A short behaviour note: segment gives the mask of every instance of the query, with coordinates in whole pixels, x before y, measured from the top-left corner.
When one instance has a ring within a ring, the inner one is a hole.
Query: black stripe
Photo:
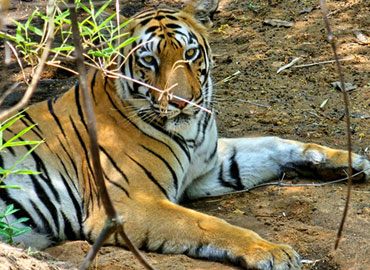
[[[53,106],[52,103],[52,99],[49,99],[48,102],[48,109],[50,113],[54,119],[58,126],[64,137],[66,137],[66,136],[60,122],[58,118],[54,112]]]
[[[31,125],[35,125],[30,131],[34,133],[41,141],[44,140],[44,139],[39,132],[40,131],[42,133],[37,124],[35,124],[31,119]],[[31,126],[22,118],[20,118],[21,122],[27,127]],[[48,141],[43,141],[43,144],[47,146],[48,149],[52,152],[54,152],[50,147],[48,143],[46,142]]]
[[[160,143],[169,149],[169,150],[174,156],[178,162],[183,172],[184,170],[184,169],[180,160],[171,147],[167,144],[150,135],[142,130],[134,123],[127,117],[123,114],[121,110],[117,107],[112,98],[109,94],[105,86],[105,91],[110,102],[115,110],[116,111],[120,114],[120,116],[132,125],[138,130],[142,133],[149,138],[154,140],[155,141]],[[190,153],[184,152],[187,154],[189,161],[190,159]],[[165,134],[170,137],[172,137],[172,135],[165,133]],[[153,126],[158,130],[159,127],[157,127]],[[181,145],[179,146],[183,148]],[[163,132],[164,134],[164,131],[160,131]]]
[[[37,178],[33,175],[28,175],[31,179],[34,186],[34,189],[37,194],[39,199],[45,207],[52,217],[52,221],[54,224],[56,228],[56,235],[58,235],[60,227],[58,215],[58,210],[50,199],[50,198],[44,188],[39,182]],[[43,221],[44,225],[45,223],[49,224],[50,231],[52,231],[51,229],[51,225],[49,222],[41,212],[41,211],[37,206],[35,209],[34,202],[31,201],[35,210],[36,210]]]
[[[80,239],[79,235],[74,231],[71,223],[66,215],[62,212],[61,212],[64,222],[64,233],[67,239],[70,240],[75,240]]]
[[[99,70],[95,70],[94,74],[91,81],[90,87],[92,96],[95,104],[97,104],[95,93],[95,86],[96,78],[98,71]]]
[[[6,149],[10,152],[13,157],[16,157],[16,154],[13,148],[14,147],[7,147]],[[15,133],[11,131],[14,135]],[[10,131],[9,127],[8,130]]]
[[[82,225],[83,227],[82,220],[82,207],[77,200],[72,191],[64,176],[61,173],[60,176],[63,182],[65,187],[66,187],[67,191],[68,194],[71,199],[72,203],[73,203],[76,214],[80,229],[79,235],[83,235]],[[63,215],[63,212],[62,213]]]
[[[141,28],[146,26],[153,18],[152,17],[150,18],[144,19],[141,23],[140,21],[139,27]]]
[[[87,125],[85,121],[84,116],[82,109],[82,107],[80,101],[80,93],[79,88],[80,90],[79,83],[77,83],[74,90],[75,90],[75,99],[78,112],[80,119],[84,126],[86,130],[88,130]]]
[[[120,168],[115,161],[109,154],[102,146],[99,146],[99,148],[107,157],[113,166],[121,175],[128,184],[129,182],[129,181],[126,175]]]
[[[174,185],[177,192],[178,190],[178,180],[177,176],[175,172],[168,162],[161,156],[157,153],[148,148],[143,145],[139,145],[149,152],[155,156],[162,161],[171,173],[174,183]]]
[[[146,29],[145,34],[148,34],[156,31],[159,27],[158,25],[154,25],[156,26],[152,26]],[[150,38],[149,39],[150,41]]]
[[[44,215],[39,208],[37,204],[36,204],[32,201],[30,201],[31,204],[33,209],[34,209],[40,219],[42,223],[42,225],[40,226],[36,226],[37,229],[35,230],[41,233],[45,233],[53,237],[51,238],[55,241],[57,239],[57,235],[53,233],[53,231],[50,223],[46,217]]]
[[[104,172],[103,171],[104,176],[107,180],[110,183],[121,190],[125,193],[127,197],[131,198],[127,190],[121,185],[117,183],[110,179],[106,173]]]
[[[177,29],[179,29],[183,27],[177,24],[171,23],[169,23],[165,25],[166,28]]]
[[[218,145],[216,141],[214,148],[214,149],[211,154],[206,160],[207,163],[215,157],[215,156],[218,152]]]
[[[23,111],[22,113],[29,122],[33,125],[35,125],[33,129],[35,129],[39,132],[34,131],[41,140],[43,139],[41,135],[39,135],[43,133],[42,132],[38,125],[37,125],[26,111]],[[23,119],[21,117],[21,119],[23,123]]]
[[[70,117],[70,121],[76,134],[81,146],[83,149],[85,156],[86,161],[88,165],[88,168],[90,172],[90,174],[94,179],[94,175],[90,160],[88,150],[81,135],[78,130],[71,116]],[[88,205],[91,199],[92,205],[94,205],[93,200],[94,202],[94,198],[92,194],[93,188],[90,177],[90,175],[88,181],[90,189],[89,200]],[[100,201],[98,199],[98,205],[100,205]]]
[[[159,15],[155,17],[154,18],[154,19],[159,21],[167,17],[163,15]]]
[[[221,185],[221,186],[225,187],[229,187],[230,188],[235,189],[235,187],[231,182],[227,182],[223,177],[223,167],[221,163],[220,167],[219,176],[218,175],[218,180]]]
[[[161,191],[166,197],[168,199],[170,199],[166,189],[161,186],[157,179],[154,178],[151,172],[147,170],[144,166],[130,156],[126,154],[129,158],[143,170],[147,176]]]
[[[237,163],[235,158],[236,156],[236,149],[234,146],[233,150],[233,154],[230,160],[231,162],[229,170],[230,174],[231,177],[236,180],[236,189],[239,190],[243,190],[244,188],[240,175],[239,167]]]
[[[73,166],[76,178],[77,180],[78,178],[78,170],[76,165],[74,161],[69,153],[62,142],[61,141],[59,137],[60,136],[56,136],[58,137],[59,144],[67,155],[69,159],[69,160],[72,165]]]
[[[32,150],[31,155],[35,162],[36,166],[36,170],[42,172],[42,174],[38,176],[40,178],[48,185],[55,198],[58,203],[60,203],[60,198],[59,194],[54,186],[52,182],[52,180],[48,172],[44,162],[38,155],[34,150],[33,152]],[[25,148],[29,151],[33,148],[29,145],[25,145]],[[19,138],[19,139],[23,141],[23,139]],[[31,176],[35,177],[32,175],[31,175]]]
[[[57,152],[56,155],[58,159],[64,170],[64,171],[68,177],[71,182],[73,182],[73,180],[69,172],[66,167],[65,163],[64,162],[61,158]],[[75,188],[75,185],[74,186]]]

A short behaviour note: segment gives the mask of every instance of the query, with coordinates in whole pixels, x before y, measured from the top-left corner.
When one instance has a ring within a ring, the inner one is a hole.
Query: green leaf
[[[140,37],[132,37],[128,39],[122,43],[117,47],[116,48],[117,51],[121,49],[123,47],[133,42],[139,38]]]
[[[43,141],[17,141],[15,142],[9,142],[11,143],[6,142],[3,146],[3,148],[8,147],[20,146],[31,145],[38,144]]]
[[[44,141],[42,141],[38,144],[37,144],[31,148],[31,149],[16,161],[9,170],[11,170],[17,166],[19,164],[29,155]]]
[[[79,2],[78,5],[78,7],[82,8],[83,10],[91,16],[92,16],[91,10],[85,5],[83,3]]]
[[[0,185],[0,188],[15,189],[21,189],[21,187],[20,186],[16,186],[12,185],[14,186],[10,185]]]
[[[104,27],[105,27],[107,23],[111,21],[116,15],[116,13],[113,13],[113,14],[103,21],[98,27],[99,31],[100,30]],[[107,27],[111,28],[110,26]]]
[[[21,29],[26,30],[24,26],[24,25],[17,21],[11,18],[10,19],[13,23],[17,25],[17,27]]]
[[[31,31],[40,36],[43,36],[43,31],[38,28],[31,25],[30,24],[29,28]],[[35,44],[37,44],[36,42]]]
[[[25,217],[21,218],[20,218],[15,221],[11,223],[11,225],[15,225],[21,223],[23,223],[29,220],[29,218]]]
[[[0,229],[0,236],[7,237],[9,237],[9,233],[5,230]],[[5,242],[9,242],[7,241],[3,239],[4,241]]]
[[[3,147],[7,147],[12,142],[20,137],[26,133],[33,128],[36,124],[34,124],[32,125],[27,127],[15,135],[13,137],[3,144]]]
[[[19,113],[15,115],[14,116],[9,118],[2,123],[0,128],[0,132],[4,131],[6,129],[12,125],[18,120],[24,116],[20,114],[22,113]]]
[[[106,2],[95,14],[94,18],[96,19],[101,13],[102,12],[104,11],[107,6],[111,3],[111,0],[107,1]]]
[[[125,23],[120,24],[119,28],[118,27],[113,30],[113,34],[118,31],[118,29],[122,29],[124,27],[132,21],[132,19],[130,19],[124,22]]]
[[[129,33],[126,32],[119,35],[115,36],[110,40],[113,41],[120,38],[128,35]]]
[[[38,8],[36,8],[30,16],[25,24],[25,28],[26,32],[28,28],[29,30],[29,28],[34,16],[38,13]]]
[[[75,47],[70,45],[67,45],[65,46],[54,48],[50,51],[72,51],[76,48]]]
[[[14,174],[23,174],[34,175],[41,174],[41,172],[28,170],[13,170],[9,173]]]
[[[90,50],[89,49],[88,54],[91,55],[98,57],[105,57],[103,58],[109,57],[109,54],[106,54],[101,51],[98,51]]]
[[[10,215],[20,210],[18,209],[14,209],[14,205],[12,204],[11,204],[7,206],[4,211],[3,215],[6,216]]]

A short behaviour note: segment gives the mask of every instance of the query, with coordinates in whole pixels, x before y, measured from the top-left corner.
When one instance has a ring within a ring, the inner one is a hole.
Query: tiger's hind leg
[[[304,143],[292,140],[288,140],[275,137],[258,137],[254,138],[218,139],[218,160],[215,166],[209,169],[205,174],[198,178],[187,188],[186,193],[189,198],[198,198],[209,195],[220,195],[239,190],[247,189],[269,180],[280,177],[284,173],[295,173],[299,175],[308,176],[325,180],[330,180],[346,176],[348,160],[348,152],[343,150],[339,150],[311,143]],[[352,164],[354,172],[363,172],[356,176],[356,179],[370,180],[370,161],[363,156],[356,154],[352,154]]]

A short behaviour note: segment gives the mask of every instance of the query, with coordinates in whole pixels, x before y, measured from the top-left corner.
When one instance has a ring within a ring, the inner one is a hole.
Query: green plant
[[[131,21],[119,22],[116,21],[117,17],[116,13],[107,15],[104,11],[112,0],[107,1],[102,6],[97,9],[92,0],[87,3],[75,0],[77,12],[85,14],[84,19],[78,23],[85,55],[84,55],[91,65],[97,68],[104,69],[115,63],[115,59],[120,55],[121,48],[137,39],[137,37],[129,38],[121,42],[116,42],[121,40],[128,33],[120,33],[120,29],[126,25]],[[39,58],[39,51],[45,47],[47,27],[50,19],[36,9],[24,24],[16,21],[12,20],[17,26],[16,35],[14,36],[8,34],[0,31],[0,37],[7,39],[16,43],[16,47],[28,64],[32,66],[37,65]],[[59,45],[51,49],[52,57],[46,64],[66,68],[60,65],[59,59],[73,59],[73,54],[75,49],[72,43],[71,20],[69,19],[70,11],[67,3],[61,1],[68,9],[61,9],[60,6],[56,6],[53,16],[53,21],[55,26],[54,37]],[[41,18],[44,26],[42,30],[31,24],[37,18]],[[40,40],[33,40],[30,36],[31,32],[37,35]]]
[[[15,225],[23,223],[29,220],[29,218],[27,218],[23,217],[11,222],[9,221],[8,217],[18,211],[20,210],[18,209],[14,209],[14,206],[15,205],[11,204],[6,207],[5,206],[4,212],[0,213],[0,236],[2,236],[4,242],[8,243],[12,246],[14,244],[13,239],[15,237],[26,233],[32,230],[31,228],[27,226],[19,227],[15,226]]]
[[[34,145],[30,149],[15,162],[10,168],[6,169],[0,167],[0,190],[6,188],[16,189],[20,189],[20,186],[10,185],[4,185],[2,184],[6,176],[13,174],[38,174],[41,172],[37,172],[29,170],[16,169],[17,166],[33,151],[44,141],[26,141],[21,139],[21,136],[25,134],[36,125],[32,125],[24,129],[15,135],[11,138],[4,142],[3,139],[3,134],[6,129],[11,127],[14,123],[23,117],[22,112],[21,112],[9,118],[0,124],[0,152],[6,151],[6,148],[12,147],[23,146],[27,146]],[[15,209],[13,204],[9,204],[11,205],[6,206],[3,211],[0,211],[0,235],[3,241],[13,245],[13,238],[17,236],[21,235],[31,230],[31,228],[27,226],[18,227],[14,225],[20,224],[25,222],[29,219],[24,217],[18,219],[14,221],[10,221],[8,217],[18,211],[20,209]]]
[[[30,149],[15,162],[10,168],[6,169],[0,167],[0,176],[1,174],[0,183],[0,188],[17,188],[17,186],[1,185],[5,177],[11,174],[38,174],[41,172],[37,172],[29,170],[22,170],[14,168],[18,165],[40,145],[44,141],[26,141],[21,139],[21,136],[25,134],[35,126],[35,124],[27,127],[23,129],[23,130],[16,134],[5,142],[3,140],[3,133],[6,129],[10,127],[18,120],[23,117],[22,112],[21,112],[9,118],[0,124],[0,152],[3,152],[6,148],[11,147],[32,145],[34,146]]]

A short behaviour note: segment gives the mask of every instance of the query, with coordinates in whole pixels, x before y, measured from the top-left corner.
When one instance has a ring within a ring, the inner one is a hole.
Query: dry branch
[[[326,5],[325,0],[321,0],[320,3],[327,32],[328,36],[328,40],[331,45],[335,59],[336,64],[339,77],[341,85],[341,90],[342,90],[345,107],[345,112],[347,127],[347,136],[348,158],[348,182],[347,197],[345,206],[341,222],[338,230],[337,237],[334,248],[336,250],[338,247],[341,238],[344,225],[348,211],[351,194],[352,174],[352,161],[351,154],[352,150],[351,137],[350,121],[349,104],[348,95],[345,89],[345,84],[344,82],[342,69],[339,60],[337,53],[335,38],[331,30],[330,23],[328,18]]]
[[[10,108],[6,110],[0,112],[0,121],[8,117],[12,114],[18,111],[26,106],[34,92],[39,80],[49,54],[54,36],[53,37],[54,27],[54,19],[52,15],[55,9],[54,0],[49,0],[47,7],[47,13],[49,18],[47,38],[46,45],[40,59],[39,64],[34,74],[31,82],[21,100],[16,104]]]
[[[100,161],[95,117],[89,91],[88,91],[86,70],[84,64],[83,50],[78,25],[75,7],[70,8],[70,15],[72,23],[73,40],[76,50],[76,61],[79,74],[83,98],[83,106],[86,116],[88,127],[88,132],[90,140],[90,152],[92,157],[95,179],[99,194],[99,198],[102,202],[106,212],[107,218],[105,225],[102,231],[99,235],[92,248],[88,253],[80,269],[87,269],[106,239],[114,232],[119,232],[121,236],[125,241],[127,246],[143,265],[146,269],[154,269],[133,244],[124,231],[122,218],[117,213],[110,198],[106,188]],[[68,0],[72,7],[74,4],[74,0]]]

